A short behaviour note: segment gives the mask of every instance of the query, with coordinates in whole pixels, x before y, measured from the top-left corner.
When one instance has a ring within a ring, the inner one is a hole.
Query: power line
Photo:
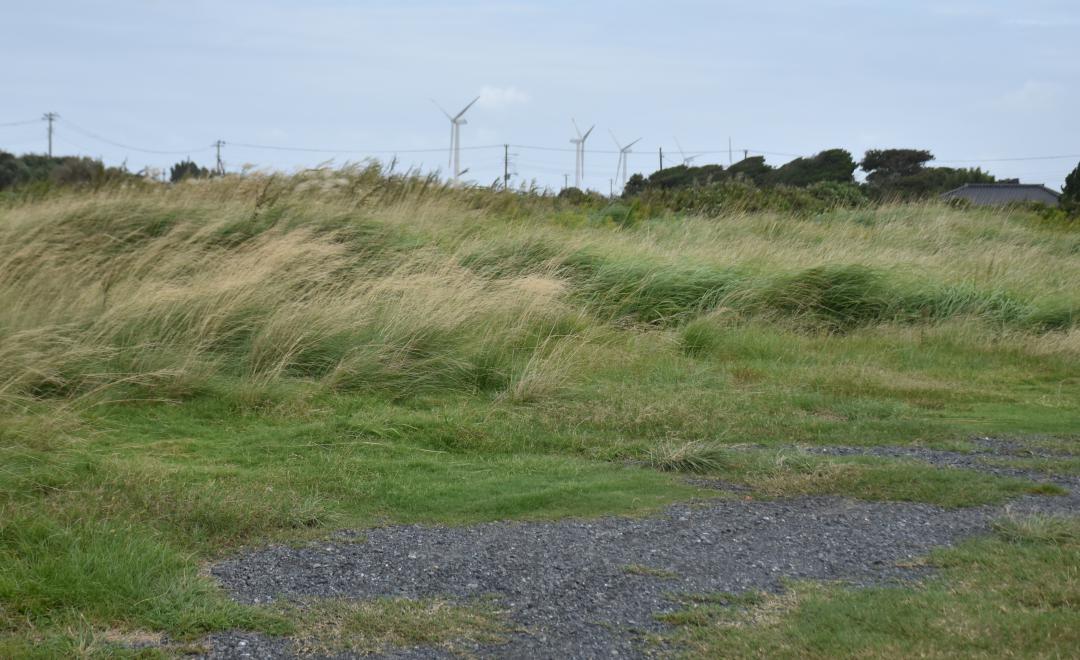
[[[55,138],[59,143],[68,145],[69,147],[73,147],[77,152],[81,152],[83,155],[90,156],[94,151],[82,145],[74,142],[64,135],[59,135]]]
[[[445,153],[447,148],[432,148],[400,149],[396,150],[390,149],[371,150],[347,149],[335,149],[300,147],[275,145],[267,145],[237,142],[229,142],[229,146],[263,150],[336,154],[390,154],[413,153]],[[490,145],[460,146],[460,150],[485,150],[502,149],[504,144],[494,144]]]
[[[40,118],[0,123],[0,127],[27,126],[42,121],[48,121],[49,153],[52,154],[53,123],[58,120],[75,132],[109,145],[123,149],[150,154],[182,155],[217,150],[217,170],[222,170],[221,148],[226,145],[225,141],[219,140],[208,146],[184,150],[150,148],[131,145],[91,131],[60,117],[57,113],[48,112]],[[335,154],[359,154],[372,156],[388,154],[446,154],[446,148],[376,149],[337,149],[238,142],[228,142],[228,146],[258,150]],[[471,151],[501,151],[502,178],[505,186],[510,172],[510,156],[519,156],[510,153],[510,149],[539,152],[569,153],[577,150],[572,148],[508,143],[463,146],[459,149]],[[1080,159],[1080,153],[1072,154],[1020,156],[1014,157],[934,159],[935,164],[971,164]],[[742,148],[745,159],[749,154],[793,158],[806,157],[806,154]],[[691,149],[691,154],[708,155],[731,154],[733,147],[717,149]],[[552,163],[532,167],[539,170],[562,171],[562,166]],[[591,154],[618,154],[618,151],[607,149],[590,149]],[[656,157],[645,152],[628,153],[626,157],[643,158]],[[527,159],[517,161],[523,165],[527,163]]]
[[[1040,160],[1056,160],[1080,158],[1080,154],[1065,154],[1067,155],[1047,156],[1011,157],[1001,158],[954,159],[944,160],[933,159],[935,163],[968,163],[991,162],[1037,161]]]
[[[572,152],[576,153],[578,151],[574,148],[552,147],[548,147],[533,145],[511,144],[510,146],[515,148],[522,149],[539,151],[562,152],[568,153]],[[589,153],[618,153],[618,151],[598,149],[589,149]]]
[[[21,146],[40,142],[40,136],[36,136],[32,137],[27,137],[24,139],[13,141],[5,140],[1,142],[2,148]]]
[[[0,127],[11,127],[23,125],[35,124],[43,120],[39,118],[36,119],[17,121],[0,123]]]
[[[115,141],[82,128],[74,124],[69,120],[65,119],[63,121],[65,125],[79,133],[91,138],[107,144],[121,148],[144,153],[174,155],[196,153],[210,150],[213,146],[207,146],[193,149],[175,150],[166,150],[142,148]]]

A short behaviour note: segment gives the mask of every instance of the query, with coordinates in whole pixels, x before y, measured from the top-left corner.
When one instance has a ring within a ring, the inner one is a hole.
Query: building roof
[[[941,199],[954,199],[959,198],[966,199],[977,205],[1002,205],[1016,202],[1033,201],[1056,205],[1060,197],[1060,193],[1049,188],[1042,184],[1025,184],[1010,182],[1000,183],[975,183],[967,184],[942,194]]]

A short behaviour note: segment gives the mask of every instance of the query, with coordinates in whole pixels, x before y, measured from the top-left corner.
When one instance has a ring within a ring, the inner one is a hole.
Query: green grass
[[[623,567],[623,572],[628,574],[633,575],[663,579],[673,579],[678,577],[678,573],[664,569],[638,564],[628,564]]]
[[[1077,454],[1080,423],[1077,232],[1020,212],[961,211],[932,205],[837,211],[813,217],[760,213],[701,218],[662,214],[618,223],[612,214],[539,197],[442,188],[424,181],[350,172],[228,178],[199,185],[52,195],[0,207],[0,655],[108,655],[122,636],[166,633],[184,640],[232,626],[275,632],[296,628],[298,618],[234,605],[199,571],[206,562],[252,544],[320,538],[334,529],[400,522],[466,524],[479,521],[648,514],[672,502],[719,495],[687,484],[688,474],[746,484],[753,497],[823,494],[965,506],[999,502],[1038,489],[1030,482],[883,459],[816,457],[778,448],[795,444],[912,444],[964,450],[974,434],[1032,438],[1036,446]],[[1075,471],[1067,459],[1023,464],[1049,471]]]
[[[751,493],[767,497],[787,497],[803,495],[843,495],[868,500],[925,502],[947,507],[960,507],[994,504],[1025,494],[1062,495],[1066,490],[1052,484],[1036,483],[1022,479],[1007,479],[971,471],[939,469],[920,462],[868,457],[829,458],[787,449],[775,451],[692,446],[685,451],[677,449],[680,460],[674,467],[749,487]],[[687,453],[693,452],[708,458],[687,459]]]
[[[661,618],[676,627],[668,641],[685,657],[790,657],[813,658],[855,657],[868,658],[917,657],[1071,657],[1080,644],[1080,520],[1074,517],[1006,520],[992,537],[971,540],[957,547],[933,553],[927,562],[941,573],[914,586],[888,586],[858,589],[819,583],[792,583],[781,595],[754,594],[738,597],[716,597],[685,601],[687,608]]]
[[[463,606],[436,600],[379,599],[372,601],[320,601],[291,613],[299,622],[296,646],[301,654],[323,656],[348,652],[370,654],[391,648],[434,647],[453,652],[464,643],[492,645],[505,641],[505,635],[515,629],[503,619],[502,613],[491,605],[479,604]]]
[[[1068,457],[1041,458],[999,458],[987,457],[982,460],[990,465],[1022,469],[1028,471],[1039,472],[1052,476],[1075,476],[1080,475],[1080,458],[1070,456]]]

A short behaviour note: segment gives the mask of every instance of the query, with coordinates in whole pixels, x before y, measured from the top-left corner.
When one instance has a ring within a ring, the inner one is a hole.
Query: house
[[[1036,202],[1057,207],[1061,194],[1041,184],[1021,184],[1016,180],[993,183],[976,183],[966,184],[960,187],[942,194],[940,198],[944,200],[963,199],[976,206],[1001,206],[1013,203]]]

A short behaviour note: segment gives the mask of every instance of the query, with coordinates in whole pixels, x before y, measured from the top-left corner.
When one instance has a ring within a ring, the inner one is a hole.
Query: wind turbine
[[[693,160],[701,154],[696,154],[688,157],[682,147],[677,138],[674,138],[677,146],[683,158],[683,165],[687,167],[691,166]]]
[[[452,175],[453,180],[456,184],[460,177],[465,171],[461,170],[460,165],[460,127],[468,123],[463,116],[479,99],[479,95],[459,112],[452,116],[433,99],[431,100],[443,113],[451,123],[451,135],[449,165]]]
[[[620,178],[620,171],[622,186],[625,187],[627,179],[627,168],[628,154],[631,153],[631,147],[643,138],[638,138],[624,146],[620,144],[613,131],[609,131],[614,142],[619,151],[619,155],[616,173],[616,179]]]
[[[578,137],[569,141],[575,145],[576,158],[575,167],[575,187],[581,188],[584,176],[584,152],[585,142],[595,127],[595,125],[591,126],[583,135],[575,121],[577,120],[571,119]]]

